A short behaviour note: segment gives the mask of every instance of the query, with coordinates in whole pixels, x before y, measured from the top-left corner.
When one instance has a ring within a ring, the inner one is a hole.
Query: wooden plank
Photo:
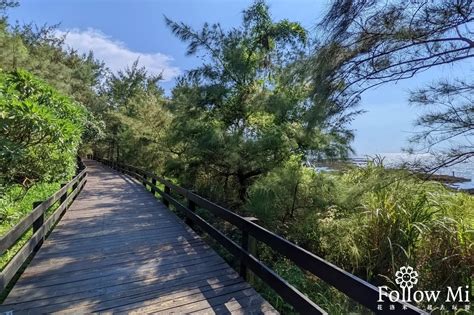
[[[121,243],[122,244],[142,239],[146,239],[148,240],[152,237],[159,236],[164,239],[167,238],[172,238],[182,235],[182,230],[174,228],[170,228],[164,230],[150,229],[134,232],[127,235],[127,233],[123,233],[115,235],[113,234],[98,236],[87,237],[86,235],[81,235],[82,237],[55,240],[50,242],[55,245],[48,248],[48,252],[59,251],[66,249],[73,249],[70,247],[74,246],[74,251],[79,251],[85,248],[97,247],[96,246],[95,242],[105,245],[117,243]]]
[[[195,289],[201,290],[208,287],[209,278],[218,279],[221,284],[227,281],[242,282],[238,279],[238,275],[228,267],[226,269],[214,270],[215,275],[208,273],[197,274],[187,277],[176,277],[166,280],[136,283],[118,288],[113,288],[113,291],[108,288],[91,297],[90,291],[86,291],[72,296],[60,297],[56,299],[40,300],[34,302],[35,304],[16,306],[18,309],[25,306],[33,306],[33,308],[26,308],[23,310],[31,310],[41,305],[42,311],[49,313],[60,311],[62,314],[67,313],[90,313],[97,312],[120,306],[129,304],[133,302],[138,303],[152,299],[158,296],[169,296],[173,294],[187,294],[188,290]]]
[[[107,232],[113,232],[114,228],[116,231],[117,229],[121,230],[120,227],[112,227],[108,230],[104,230],[101,226],[95,226],[87,225],[81,226],[79,222],[75,222],[78,224],[74,224],[74,221],[71,220],[70,222],[63,222],[61,226],[55,228],[58,235],[67,236],[71,234],[76,234],[76,231],[70,229],[71,226],[78,227],[86,234],[91,233],[98,231]],[[164,225],[170,225],[174,221],[163,220],[155,221],[148,220],[144,222],[128,222],[127,226],[131,229],[150,228],[160,228]]]
[[[122,256],[135,256],[139,257],[145,253],[160,255],[165,251],[169,251],[175,248],[184,248],[194,246],[197,248],[202,245],[202,241],[198,239],[194,239],[187,242],[182,242],[159,244],[146,244],[141,246],[106,252],[102,251],[85,252],[80,255],[68,256],[39,256],[39,253],[35,257],[36,260],[34,265],[30,265],[29,269],[38,268],[51,268],[53,264],[56,265],[69,264],[70,266],[74,266],[74,261],[80,260],[81,262],[86,263],[90,261],[94,261],[107,259],[115,259]]]
[[[29,281],[21,279],[16,286],[16,290],[27,290],[31,287],[42,288],[51,287],[55,290],[59,288],[63,289],[71,287],[75,288],[93,286],[98,282],[111,283],[118,279],[143,279],[143,273],[149,272],[156,275],[172,271],[185,273],[189,273],[191,268],[197,268],[203,264],[209,264],[209,266],[217,265],[223,263],[222,259],[214,255],[210,255],[194,259],[190,259],[163,266],[158,266],[152,262],[139,263],[141,269],[136,272],[136,265],[131,264],[102,272],[87,272],[71,275],[70,277],[48,278],[42,281]]]
[[[256,292],[245,282],[241,279],[239,282],[227,284],[228,283],[218,283],[214,285],[214,289],[209,285],[207,289],[189,290],[168,296],[161,296],[157,298],[120,307],[115,307],[105,311],[111,311],[115,313],[142,314],[158,313],[167,314],[174,312],[180,314],[189,313],[197,306],[196,303],[200,303],[201,307],[204,305],[208,307],[212,303],[214,298],[221,296],[225,298],[232,296],[241,296],[242,294],[251,295]]]
[[[240,302],[233,306],[236,311],[243,305],[258,307],[246,300],[246,296],[256,299],[259,295],[217,254],[135,180],[88,160],[88,179],[83,191],[73,203],[41,248],[2,305],[0,311],[12,311],[16,314],[29,313],[87,313],[114,310],[123,308],[138,309],[146,305],[150,309],[170,309],[209,305],[205,300],[213,297],[224,296]],[[156,305],[157,299],[166,305]]]
[[[86,280],[91,279],[101,279],[99,278],[113,279],[117,275],[121,275],[134,268],[136,264],[140,264],[141,271],[154,271],[155,273],[174,268],[176,269],[188,266],[189,265],[196,266],[202,263],[222,263],[223,261],[215,256],[211,250],[207,252],[193,255],[186,254],[170,258],[166,261],[164,257],[154,258],[152,259],[148,258],[141,260],[132,260],[133,264],[111,264],[109,268],[93,268],[77,271],[62,271],[62,267],[57,267],[58,271],[53,275],[49,274],[45,275],[37,273],[28,278],[23,278],[21,284],[18,288],[34,283],[36,287],[42,287]]]
[[[228,300],[223,303],[216,303],[211,307],[191,311],[189,314],[198,315],[221,314],[264,314],[262,313],[271,314],[277,314],[271,305],[260,296],[261,295],[255,294],[257,295],[236,298],[235,296]]]
[[[190,235],[183,235],[182,230],[175,230],[168,230],[162,233],[158,231],[151,231],[140,235],[140,233],[134,234],[127,238],[126,236],[119,236],[115,239],[109,237],[101,239],[80,239],[76,241],[68,241],[65,239],[59,242],[54,241],[50,242],[55,246],[49,246],[43,250],[43,254],[66,253],[78,252],[98,247],[98,244],[94,243],[94,240],[102,246],[113,246],[118,243],[123,245],[132,244],[143,242],[156,243],[162,243],[166,241],[185,239],[184,236],[187,236],[187,239],[192,239]],[[159,235],[160,237],[149,237],[154,235],[155,236]]]
[[[228,266],[221,265],[211,269],[200,268],[195,271],[192,275],[180,274],[168,274],[161,276],[148,278],[144,280],[130,281],[121,283],[111,286],[92,289],[88,289],[81,291],[76,291],[72,294],[58,294],[54,296],[49,296],[45,299],[39,294],[26,298],[21,296],[11,302],[9,305],[14,306],[17,310],[21,309],[25,309],[48,305],[81,301],[82,306],[89,305],[101,306],[105,308],[106,303],[119,299],[129,296],[138,296],[142,293],[156,294],[157,291],[166,289],[173,290],[180,290],[184,285],[189,286],[194,286],[200,283],[207,283],[209,279],[224,278],[234,279],[238,277],[235,271]],[[94,301],[90,299],[94,297]]]
[[[70,261],[54,263],[57,270],[53,270],[51,264],[44,264],[33,269],[33,268],[24,273],[23,281],[27,281],[28,278],[38,279],[47,277],[49,279],[56,277],[64,276],[69,278],[73,276],[75,272],[79,272],[83,273],[103,269],[109,269],[122,266],[125,264],[135,263],[133,264],[142,263],[155,262],[160,264],[160,267],[162,267],[170,262],[172,262],[174,257],[181,259],[180,262],[186,261],[190,259],[199,259],[203,257],[207,257],[213,254],[212,250],[201,247],[195,247],[199,251],[190,252],[182,250],[180,251],[170,251],[166,254],[170,256],[158,256],[153,253],[134,256],[127,254],[110,258],[108,257],[97,260],[89,261],[83,261],[82,264],[71,264]]]
[[[57,233],[50,238],[51,241],[55,241],[57,243],[74,241],[79,240],[88,240],[127,235],[128,233],[132,234],[142,232],[146,233],[149,232],[161,233],[167,230],[177,229],[175,227],[170,225],[171,221],[163,225],[131,226],[125,231],[121,228],[104,230],[100,228],[96,228],[85,231],[83,229],[83,234],[78,235],[72,231],[70,235],[67,232]],[[64,236],[69,236],[65,241]]]
[[[69,252],[65,251],[61,252],[61,251],[53,253],[46,253],[44,254],[40,251],[37,255],[37,257],[57,258],[59,259],[68,255],[74,253],[74,257],[78,259],[83,256],[86,256],[90,254],[98,254],[100,253],[104,255],[120,252],[126,251],[130,251],[134,248],[149,248],[150,246],[154,246],[165,245],[171,243],[177,243],[182,242],[186,243],[195,240],[196,238],[189,236],[186,238],[185,236],[175,239],[153,240],[149,242],[145,239],[141,239],[135,242],[131,242],[126,244],[115,244],[106,248],[99,247],[90,249],[90,251]]]
[[[34,266],[30,266],[23,274],[23,278],[36,277],[40,274],[43,276],[50,274],[56,274],[74,272],[72,271],[86,270],[103,266],[110,266],[135,261],[140,261],[156,257],[160,257],[161,255],[172,256],[188,255],[192,256],[198,253],[205,253],[212,250],[207,245],[201,243],[191,246],[186,246],[174,247],[165,251],[159,251],[149,250],[137,252],[121,252],[115,255],[95,256],[91,259],[81,259],[81,264],[70,264],[77,259],[70,259],[66,260],[54,259],[45,260],[37,262]],[[57,268],[61,268],[60,272],[52,269],[52,264]]]
[[[131,276],[125,276],[121,275],[117,276],[93,280],[93,279],[78,282],[76,287],[73,283],[68,283],[55,286],[50,286],[41,288],[34,285],[25,287],[9,298],[5,303],[11,305],[25,303],[36,300],[48,300],[60,297],[65,297],[70,301],[75,300],[79,294],[85,293],[92,296],[94,292],[99,292],[109,294],[119,291],[127,292],[133,288],[146,286],[160,282],[166,282],[170,287],[177,279],[186,278],[190,278],[196,275],[205,274],[210,278],[214,277],[211,273],[218,273],[224,270],[230,271],[229,266],[222,262],[220,263],[212,263],[193,265],[175,269],[176,273],[171,269],[164,270],[160,273],[150,273],[150,275],[138,274]],[[32,293],[31,297],[26,300],[27,293]],[[34,288],[39,292],[30,292]]]
[[[219,292],[218,295],[213,295],[207,294],[205,299],[189,303],[181,307],[156,312],[156,314],[187,314],[205,310],[207,311],[206,314],[223,314],[227,309],[222,307],[227,303],[232,302],[239,301],[248,304],[252,304],[252,301],[257,299],[258,295],[256,293],[253,289],[249,288],[242,290],[242,288],[238,288],[238,290],[227,293],[223,290],[223,292]],[[140,313],[141,310],[137,310],[130,313],[134,314]],[[233,287],[227,290],[235,290]],[[258,301],[253,305],[258,305]]]

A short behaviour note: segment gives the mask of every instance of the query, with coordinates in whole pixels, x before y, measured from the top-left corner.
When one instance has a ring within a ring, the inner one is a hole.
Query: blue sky
[[[186,45],[173,36],[165,25],[163,16],[186,23],[198,29],[205,22],[219,22],[225,28],[237,26],[241,23],[241,12],[253,2],[249,0],[163,0],[159,1],[145,0],[45,0],[41,1],[23,0],[20,6],[9,11],[10,21],[17,20],[21,23],[34,22],[39,25],[61,23],[59,27],[60,32],[68,32],[67,43],[80,51],[91,50],[113,70],[121,69],[130,64],[139,56],[141,64],[145,66],[152,72],[163,72],[166,81],[162,85],[168,90],[174,85],[174,78],[181,73],[201,63],[200,58],[185,56]],[[401,148],[407,146],[406,139],[413,133],[413,122],[416,118],[418,110],[407,104],[408,92],[413,89],[435,80],[447,74],[452,77],[460,75],[468,75],[461,65],[444,67],[425,72],[411,80],[383,86],[365,93],[362,97],[361,107],[368,111],[356,119],[352,125],[356,132],[356,138],[353,145],[358,155],[391,152],[400,152]],[[285,18],[301,22],[307,29],[314,31],[329,2],[325,0],[275,0],[268,1],[274,20]]]

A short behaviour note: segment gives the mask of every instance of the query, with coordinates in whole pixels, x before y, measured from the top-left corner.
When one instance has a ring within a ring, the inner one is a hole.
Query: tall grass
[[[246,210],[260,217],[264,224],[300,245],[334,263],[340,267],[376,285],[387,285],[397,289],[393,282],[395,272],[402,266],[411,265],[421,274],[417,289],[446,291],[447,286],[457,287],[471,284],[474,267],[474,197],[464,193],[455,192],[436,182],[422,181],[405,170],[388,170],[380,163],[374,162],[363,168],[353,168],[341,173],[318,174],[307,168],[290,164],[257,181],[251,188]],[[333,313],[344,313],[344,307],[337,309],[333,305],[353,305],[343,298],[338,302],[334,300],[334,292],[302,272],[296,272],[291,264],[283,263],[278,256],[266,259],[296,283],[304,283],[303,292],[332,309]]]

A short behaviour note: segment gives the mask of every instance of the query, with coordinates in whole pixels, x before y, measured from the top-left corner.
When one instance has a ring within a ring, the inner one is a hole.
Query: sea
[[[415,163],[428,167],[435,163],[435,157],[429,153],[421,154],[397,153],[381,153],[377,154],[359,155],[350,158],[355,164],[363,166],[367,161],[376,157],[383,159],[383,163],[386,167],[393,168],[407,163],[410,164]],[[450,185],[451,186],[458,189],[474,189],[474,157],[469,160],[452,166],[441,168],[435,172],[435,174],[455,176],[468,179],[468,181],[455,183]]]

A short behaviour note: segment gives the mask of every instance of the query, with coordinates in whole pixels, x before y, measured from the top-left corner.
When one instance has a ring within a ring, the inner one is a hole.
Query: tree
[[[416,144],[423,143],[425,150],[432,151],[439,143],[450,142],[450,146],[444,149],[436,162],[436,166],[428,171],[433,172],[442,167],[449,166],[466,161],[474,156],[474,142],[472,142],[474,135],[474,87],[473,83],[463,80],[459,80],[454,82],[445,81],[439,82],[413,92],[410,98],[410,102],[427,109],[427,113],[417,119],[416,124],[423,130],[410,139]]]
[[[109,107],[120,111],[129,116],[134,116],[141,101],[150,94],[163,95],[163,90],[156,85],[163,78],[159,75],[149,75],[144,67],[139,67],[138,62],[140,60],[136,60],[131,66],[122,71],[120,71],[116,74],[111,74],[107,81],[105,89],[108,99]]]
[[[258,0],[243,13],[243,22],[241,27],[225,32],[219,24],[205,24],[201,31],[197,31],[184,24],[165,19],[175,36],[188,43],[188,55],[203,53],[205,62],[203,66],[188,72],[186,76],[182,77],[173,91],[172,108],[174,116],[168,139],[169,148],[175,155],[168,165],[168,171],[190,186],[223,199],[230,205],[240,206],[245,200],[248,188],[255,179],[285,162],[293,155],[304,156],[311,151],[330,156],[344,156],[348,151],[348,143],[351,135],[344,130],[342,121],[339,126],[327,124],[331,118],[339,114],[328,100],[317,102],[312,96],[311,87],[300,74],[303,68],[301,62],[307,48],[307,32],[297,23],[286,20],[274,22],[265,3]]]
[[[343,77],[347,83],[345,88],[355,87],[357,92],[384,83],[412,77],[417,73],[431,67],[463,60],[473,57],[474,42],[470,28],[474,19],[474,6],[472,0],[402,1],[395,1],[391,2],[372,0],[335,0],[332,5],[322,24],[330,33],[328,45],[336,53],[335,57],[340,63],[337,73],[337,77]]]
[[[357,97],[364,91],[381,84],[411,78],[421,71],[447,64],[466,61],[473,57],[474,41],[472,29],[474,18],[474,3],[470,0],[405,1],[351,0],[334,0],[321,25],[331,33],[324,47],[326,58],[332,65],[332,80],[344,84],[341,92]],[[424,131],[411,139],[415,142],[423,144],[425,149],[434,150],[433,145],[462,135],[467,136],[472,135],[472,84],[468,79],[455,82],[439,82],[419,91],[414,91],[410,99],[412,103],[425,106],[437,104],[437,109],[421,117],[417,122]],[[472,143],[464,141],[449,149],[441,164],[450,164],[464,160],[472,155]],[[320,64],[315,57],[317,69]]]
[[[4,18],[5,13],[7,9],[18,6],[19,4],[19,2],[18,1],[10,0],[0,0],[0,14],[1,12],[3,14],[2,18]]]
[[[158,84],[161,79],[161,75],[149,75],[144,67],[140,67],[137,60],[130,67],[109,76],[101,91],[101,95],[105,100],[106,107],[101,112],[106,125],[106,134],[103,141],[97,142],[94,148],[97,153],[112,159],[116,159],[136,165],[145,165],[149,168],[155,170],[160,169],[163,160],[166,156],[161,140],[166,129],[169,113],[166,109],[166,104],[163,91]]]

